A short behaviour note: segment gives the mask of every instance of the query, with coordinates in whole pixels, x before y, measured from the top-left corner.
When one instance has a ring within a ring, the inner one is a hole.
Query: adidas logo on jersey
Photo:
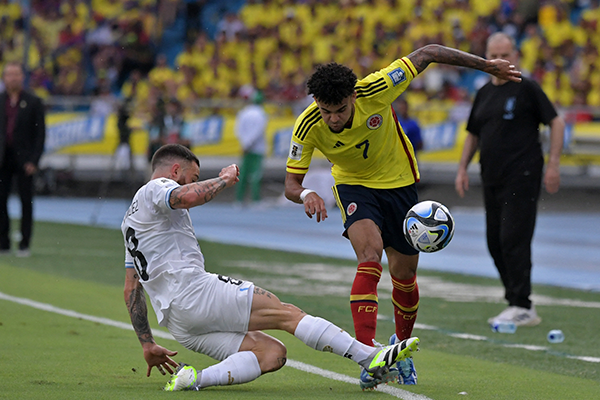
[[[337,141],[335,145],[334,144],[333,148],[338,148],[345,145],[345,144],[339,141]]]

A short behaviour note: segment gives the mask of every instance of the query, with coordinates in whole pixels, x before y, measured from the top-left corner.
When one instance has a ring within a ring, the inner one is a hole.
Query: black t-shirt
[[[509,82],[502,85],[496,86],[489,82],[479,90],[475,98],[466,130],[478,137],[482,180],[485,185],[501,183],[507,178],[517,175],[537,174],[541,176],[543,165],[543,155],[539,135],[539,129],[540,123],[547,125],[557,116],[556,110],[538,84],[531,79],[523,78],[521,83]]]

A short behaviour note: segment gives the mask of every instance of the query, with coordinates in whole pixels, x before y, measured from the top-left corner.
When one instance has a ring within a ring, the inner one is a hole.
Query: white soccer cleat
[[[197,382],[198,375],[194,367],[186,364],[180,363],[178,367],[168,383],[164,386],[164,391],[173,391],[194,390],[198,390],[195,386],[196,380]]]

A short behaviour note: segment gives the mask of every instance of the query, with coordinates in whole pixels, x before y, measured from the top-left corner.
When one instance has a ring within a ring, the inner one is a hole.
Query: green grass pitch
[[[539,327],[518,329],[515,335],[492,334],[485,321],[503,308],[503,304],[491,302],[457,302],[429,296],[422,297],[418,323],[429,326],[415,329],[414,334],[421,338],[421,351],[414,356],[420,383],[414,387],[390,386],[408,391],[399,398],[460,399],[600,399],[600,363],[574,359],[569,357],[600,358],[600,336],[597,332],[600,321],[600,294],[536,285],[534,293],[556,299],[579,300],[588,306],[538,306],[538,311],[544,320]],[[145,376],[146,367],[138,341],[132,331],[88,320],[62,315],[0,298],[0,399],[150,399],[179,398],[241,399],[341,399],[394,398],[389,394],[378,392],[362,392],[357,385],[337,381],[288,367],[244,385],[206,389],[200,393],[165,393],[160,390],[167,379],[154,370],[150,379]],[[83,314],[129,324],[122,293],[124,272],[122,239],[119,230],[37,222],[32,258],[23,259],[7,256],[0,257],[0,294],[27,299]],[[352,280],[355,267],[350,261],[298,254],[201,242],[209,271],[249,279],[275,293],[284,301],[294,303],[309,313],[327,318],[352,333],[353,329],[347,294],[340,290],[316,296],[310,288],[350,288],[349,284],[330,281],[324,275],[298,273],[300,269],[318,265]],[[269,332],[287,344],[289,359],[355,378],[359,371],[354,363],[327,353],[317,353],[287,333]],[[449,284],[458,283],[498,288],[497,280],[425,271],[419,271],[425,286],[428,278]],[[214,363],[210,358],[186,350],[176,342],[158,338],[159,343],[180,353],[175,358],[201,368]],[[377,340],[384,343],[393,331],[391,303],[382,294]],[[552,346],[544,337],[553,327],[565,331],[566,341]],[[456,334],[466,334],[487,340],[473,340]],[[151,314],[151,326],[158,329],[155,317]]]

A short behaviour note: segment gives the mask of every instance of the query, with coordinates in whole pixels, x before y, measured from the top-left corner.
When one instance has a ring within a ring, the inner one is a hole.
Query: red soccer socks
[[[350,300],[356,339],[360,342],[370,346],[374,345],[371,340],[375,338],[378,305],[377,286],[381,276],[382,268],[380,264],[376,262],[365,262],[359,264],[355,278],[352,286]]]
[[[419,293],[415,275],[412,279],[400,280],[392,277],[393,290],[392,291],[392,302],[394,306],[395,321],[396,327],[396,334],[399,340],[403,340],[410,337],[416,320],[419,303]]]

